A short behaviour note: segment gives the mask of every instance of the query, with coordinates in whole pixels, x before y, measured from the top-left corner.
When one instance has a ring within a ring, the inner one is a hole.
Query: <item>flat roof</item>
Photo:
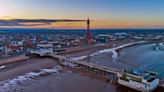
[[[159,74],[152,72],[141,71],[129,70],[124,70],[124,73],[123,77],[127,77],[126,76],[130,77],[135,80],[137,79],[138,82],[138,80],[141,81],[140,79],[143,79],[148,81],[146,82],[150,82],[157,78],[157,75]]]

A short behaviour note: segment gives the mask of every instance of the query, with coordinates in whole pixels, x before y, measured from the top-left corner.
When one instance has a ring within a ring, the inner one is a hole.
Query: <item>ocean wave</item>
[[[70,59],[75,60],[82,60],[88,57],[86,56],[81,56],[77,57],[73,57]]]
[[[6,68],[6,66],[2,65],[1,67],[0,65],[0,70]]]
[[[120,46],[108,49],[100,50],[93,53],[89,55],[90,56],[92,57],[93,56],[104,53],[109,52],[107,53],[112,53],[113,62],[114,60],[115,62],[118,57],[118,53],[117,50],[123,48],[128,47],[126,46],[130,46],[136,44],[143,43],[146,41],[139,41],[141,42],[137,42],[125,44]],[[82,60],[88,57],[88,56],[80,56],[78,57],[73,57],[70,59],[74,60],[79,61],[77,60]]]
[[[60,70],[62,70],[62,67],[58,66],[55,66],[49,69],[42,69],[38,72],[30,72],[25,74],[21,76],[19,76],[13,79],[5,81],[0,83],[1,87],[0,85],[0,92],[13,92],[17,90],[18,90],[17,85],[19,85],[19,84],[29,80],[34,80],[36,78],[46,74],[57,73],[59,73]]]
[[[136,44],[145,43],[145,41],[139,41],[141,42],[137,42],[125,44],[120,46],[108,49],[101,50],[97,51],[89,56],[94,56],[100,54],[105,53],[109,52],[107,53],[112,53],[112,57],[114,62],[118,57],[118,53],[117,50],[130,46]]]

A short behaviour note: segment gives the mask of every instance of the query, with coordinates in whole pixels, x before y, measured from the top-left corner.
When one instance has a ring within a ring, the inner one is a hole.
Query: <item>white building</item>
[[[31,50],[30,52],[31,54],[35,54],[40,56],[44,56],[48,54],[52,54],[53,53],[53,49],[38,49],[36,50]]]
[[[44,48],[52,48],[53,46],[53,44],[47,44],[49,43],[44,44],[40,43],[41,44],[37,44],[37,47]]]
[[[52,54],[53,52],[53,44],[49,44],[42,43],[38,44],[37,45],[37,49],[31,50],[30,51],[31,54],[36,54],[37,55],[44,56],[48,54]]]
[[[150,92],[157,88],[159,83],[159,78],[157,78],[157,74],[152,72],[144,72],[139,74],[135,73],[133,72],[135,71],[129,71],[125,70],[124,72],[116,74],[118,75],[118,83],[121,85],[137,90],[143,92]]]

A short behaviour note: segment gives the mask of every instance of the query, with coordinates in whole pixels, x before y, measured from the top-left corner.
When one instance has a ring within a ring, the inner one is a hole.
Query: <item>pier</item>
[[[105,77],[106,78],[108,79],[106,80],[111,80],[113,82],[118,81],[119,77],[118,78],[118,74],[123,74],[123,72],[119,69],[105,66],[97,64],[82,60],[76,60],[69,57],[60,55],[56,55],[55,53],[50,53],[44,52],[46,53],[41,53],[37,52],[39,53],[35,53],[33,54],[37,54],[42,57],[43,56],[47,56],[55,59],[60,65],[72,68],[77,69],[83,70],[87,72],[95,73],[101,76],[101,75]],[[144,44],[148,42],[142,41],[138,41],[140,42],[136,42],[130,43],[116,47],[109,49],[101,50],[99,53],[103,52],[107,52],[113,50],[115,50],[116,51],[126,47],[139,44]],[[139,87],[140,86],[145,83],[144,82],[144,81],[140,81]],[[130,82],[127,83],[123,82],[123,84],[124,86],[130,83]],[[136,84],[134,83],[132,83],[133,87],[136,87],[134,85]],[[130,81],[136,82],[134,79],[134,81],[132,80]],[[158,84],[159,82],[160,81],[155,82]],[[147,82],[147,84],[145,85],[151,84]],[[162,86],[160,85],[162,84],[158,85],[158,86]],[[96,54],[98,54],[97,52]],[[142,80],[144,80],[143,78]],[[154,88],[156,88],[155,86]]]
[[[84,61],[73,60],[70,58],[63,56],[52,54],[47,54],[47,56],[51,57],[57,60],[59,64],[72,68],[77,68],[88,72],[92,72],[97,74],[102,75],[106,77],[108,78],[106,79],[115,80],[118,78],[116,77],[118,72],[121,72],[118,70],[113,68],[100,65]]]

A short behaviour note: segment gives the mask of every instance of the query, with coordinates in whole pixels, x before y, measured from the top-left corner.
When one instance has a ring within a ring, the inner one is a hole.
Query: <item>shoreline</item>
[[[138,92],[136,91],[120,85],[116,83],[112,82],[104,76],[99,76],[98,74],[90,72],[88,72],[84,70],[78,69],[74,69],[67,67],[62,66],[61,65],[62,69],[59,73],[64,74],[62,73],[66,73],[70,71],[74,74],[76,74],[82,77],[87,77],[91,79],[92,80],[96,80],[101,81],[107,84],[110,83],[111,86],[112,84],[112,88],[115,87],[117,88],[118,87],[122,89],[127,90],[130,92],[134,92],[132,91]],[[44,75],[37,74],[41,72],[39,71],[47,68],[42,68],[43,69],[40,69],[37,71],[30,72],[24,73],[16,77],[14,77],[10,79],[3,81],[0,82],[0,85],[5,85],[5,87],[9,85],[9,88],[10,90],[13,85],[17,85],[13,87],[15,88],[18,85],[14,84],[18,82],[19,85],[19,81],[21,82],[25,82],[26,80],[29,81],[27,80],[31,81],[29,80],[31,79],[25,79],[29,77],[29,78],[36,79],[36,81],[45,76],[49,76],[50,75],[51,77],[51,73],[47,75],[42,74]],[[162,92],[158,90],[162,90],[161,87],[158,87],[156,91],[154,92],[158,91],[156,92]],[[49,71],[53,73],[53,71],[51,70]],[[51,67],[50,67],[47,69],[51,69]],[[118,91],[119,92],[123,92],[119,90]],[[114,91],[114,92],[118,92],[116,91]],[[69,84],[68,81],[67,83]],[[16,92],[18,91],[13,91]],[[11,86],[10,84],[11,82]],[[39,83],[38,85],[40,85]],[[13,88],[12,90],[14,90]],[[47,92],[49,92],[48,90]],[[30,74],[32,75],[29,75]],[[3,86],[2,87],[3,89]]]
[[[30,60],[32,58],[26,57],[26,56],[22,55],[20,57],[17,57],[17,58],[11,58],[3,61],[0,61],[0,65],[6,64],[7,65],[7,64],[13,64],[19,62],[19,63],[24,63],[19,61],[26,61],[26,60]],[[96,74],[94,73],[92,74],[92,73],[87,73],[86,71],[82,71],[82,70],[74,70],[74,69],[68,69],[75,72],[76,73],[76,72],[83,75],[90,76],[93,78],[96,77]],[[37,68],[35,71],[39,70],[39,68]],[[53,59],[53,62],[57,62]],[[97,76],[97,77],[103,77],[103,76]],[[164,86],[158,86],[163,88]],[[23,71],[27,73],[27,71]],[[13,62],[12,59],[14,59]],[[42,64],[45,64],[45,63],[42,63]],[[22,73],[20,75],[25,73]],[[12,79],[12,78],[9,78],[9,79]],[[20,57],[22,58],[20,59]],[[1,62],[3,62],[2,64]],[[23,64],[24,66],[25,64]],[[22,68],[23,66],[21,66]],[[9,72],[12,73],[12,72]],[[50,65],[48,64],[48,65]],[[100,79],[101,80],[101,78]],[[103,80],[103,78],[102,79]],[[74,53],[75,54],[75,53]],[[18,58],[19,58],[19,59]],[[42,59],[42,58],[41,58]],[[6,63],[5,62],[6,62]],[[32,64],[32,63],[31,63]],[[45,67],[45,66],[44,66]],[[26,68],[27,69],[27,68]],[[40,68],[41,69],[41,68]],[[20,70],[19,70],[20,71]],[[21,70],[22,71],[22,70]],[[34,71],[34,70],[33,70]],[[0,74],[1,75],[1,74]],[[9,74],[8,74],[9,75]],[[105,81],[104,82],[105,82]],[[117,85],[117,84],[116,84]]]
[[[94,53],[90,54],[90,56],[94,56],[99,54],[109,52],[113,54],[112,57],[114,59],[118,57],[120,50],[125,48],[138,45],[147,44],[150,42],[142,41],[140,41],[138,42],[126,43],[126,44],[118,46],[119,47],[115,47],[107,49],[99,50]],[[87,58],[87,56],[83,55],[85,56],[73,57],[70,59],[77,60],[86,60]],[[160,87],[164,88],[164,84],[162,83],[164,83],[164,79],[161,79],[159,84],[159,88]],[[123,64],[125,64],[124,62]]]
[[[42,59],[38,58],[30,58],[32,59],[23,60],[23,62],[18,62],[20,63],[16,62],[18,63],[13,62],[7,65],[6,66],[6,67],[0,70],[0,81],[2,81],[14,78],[15,77],[19,76],[26,73],[40,70],[40,69],[52,67],[52,66],[57,64],[57,62],[55,60],[47,58],[40,58]]]

